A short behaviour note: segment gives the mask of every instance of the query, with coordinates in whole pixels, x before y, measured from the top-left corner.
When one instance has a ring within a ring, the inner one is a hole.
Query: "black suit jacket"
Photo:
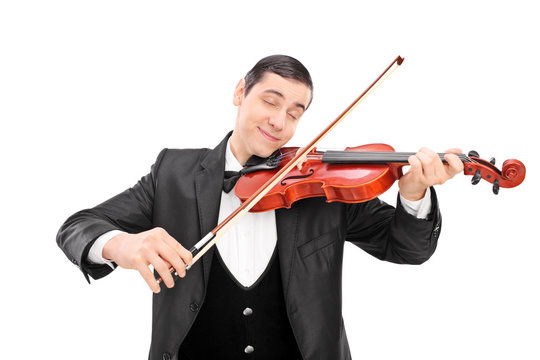
[[[344,242],[350,241],[379,259],[398,263],[419,264],[428,259],[435,250],[441,222],[435,193],[432,188],[432,210],[429,220],[418,219],[410,215],[398,204],[397,209],[377,199],[358,204],[326,203],[325,198],[310,198],[295,202],[291,208],[276,210],[279,255],[283,289],[288,316],[296,339],[304,360],[351,359],[342,317],[341,283]],[[80,211],[68,218],[58,232],[57,242],[69,259],[79,267],[87,279],[89,275],[98,280],[113,270],[106,265],[90,264],[85,260],[89,249],[97,237],[114,228],[135,234],[156,227],[162,227],[186,248],[190,248],[217,225],[225,160],[225,148],[229,135],[214,149],[165,149],[160,152],[150,172],[131,188],[93,208]],[[149,360],[173,358],[183,339],[189,330],[204,300],[213,254],[211,249],[189,271],[186,277],[178,280],[172,289],[165,288],[158,294],[153,295],[152,339]]]

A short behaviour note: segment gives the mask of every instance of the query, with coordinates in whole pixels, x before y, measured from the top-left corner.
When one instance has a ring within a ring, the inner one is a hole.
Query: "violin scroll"
[[[478,152],[472,151],[469,154],[467,161],[464,161],[464,175],[472,175],[471,183],[475,185],[482,179],[483,179],[493,184],[493,193],[498,194],[500,187],[505,188],[512,188],[521,184],[525,178],[526,170],[524,164],[520,161],[516,159],[511,159],[504,161],[501,171],[494,165],[495,159],[493,158],[488,161],[479,158]]]
[[[514,187],[520,185],[523,181],[525,177],[526,170],[524,164],[520,161],[516,159],[510,159],[503,162],[502,173],[502,178],[507,181],[508,185],[504,187]]]

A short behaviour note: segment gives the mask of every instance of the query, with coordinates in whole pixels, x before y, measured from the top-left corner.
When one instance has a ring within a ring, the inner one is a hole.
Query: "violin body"
[[[290,172],[280,183],[272,188],[250,211],[255,212],[267,211],[279,208],[290,208],[293,202],[309,197],[322,196],[326,197],[327,202],[339,201],[349,203],[368,201],[387,191],[402,174],[402,167],[407,164],[392,163],[388,164],[364,164],[360,166],[354,163],[326,163],[322,162],[323,155],[314,150],[307,155],[307,159],[300,171],[296,168]],[[235,187],[235,193],[243,202],[247,199],[295,155],[298,148],[282,148],[283,157],[280,166],[275,169],[256,172],[244,175],[238,181]],[[371,144],[348,148],[345,151],[386,152],[395,152],[390,145],[382,144]]]

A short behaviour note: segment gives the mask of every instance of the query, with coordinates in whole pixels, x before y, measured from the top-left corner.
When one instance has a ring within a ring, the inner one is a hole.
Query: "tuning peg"
[[[468,156],[471,157],[477,157],[477,158],[479,157],[479,153],[477,151],[473,150],[471,150],[470,152],[469,150]]]
[[[492,165],[495,165],[496,161],[497,160],[493,157],[491,157],[489,161]]]
[[[493,184],[493,192],[496,196],[499,192],[499,187],[500,189],[499,183],[499,179],[495,179],[494,183]]]
[[[471,180],[471,183],[474,185],[478,184],[480,181],[482,177],[481,178],[480,170],[477,170],[473,176]]]

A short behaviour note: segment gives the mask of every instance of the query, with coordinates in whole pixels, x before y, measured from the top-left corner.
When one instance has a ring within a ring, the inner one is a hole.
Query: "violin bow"
[[[191,265],[185,266],[188,271],[195,263],[201,257],[238,221],[252,208],[278,183],[296,166],[301,162],[304,157],[315,148],[320,141],[331,131],[386,79],[403,63],[404,57],[398,56],[392,62],[374,82],[357,98],[332,122],[316,137],[273,176],[234,211],[196,244],[190,250],[193,256]],[[168,268],[171,273],[175,271],[173,267]],[[163,279],[156,280],[160,283]]]

